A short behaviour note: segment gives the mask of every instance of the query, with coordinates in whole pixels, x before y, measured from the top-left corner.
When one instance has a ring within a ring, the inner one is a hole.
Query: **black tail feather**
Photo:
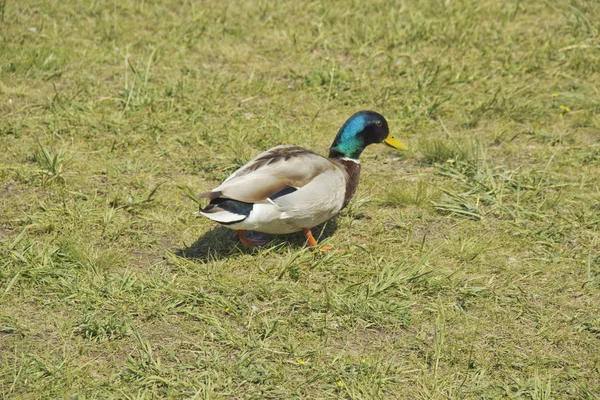
[[[222,198],[217,198],[212,200],[209,205],[200,211],[204,213],[215,213],[223,210],[233,214],[239,215],[241,219],[231,222],[220,222],[225,225],[239,222],[243,220],[248,217],[254,206],[254,203],[248,203],[230,199]]]

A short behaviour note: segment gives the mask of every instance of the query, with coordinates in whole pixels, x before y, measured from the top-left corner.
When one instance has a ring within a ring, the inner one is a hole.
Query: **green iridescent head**
[[[406,149],[405,145],[389,133],[388,125],[386,120],[381,114],[371,111],[359,111],[351,116],[344,124],[339,131],[330,149],[329,157],[336,158],[348,158],[354,160],[358,160],[363,150],[369,145],[375,143],[384,143],[394,148],[402,150]]]

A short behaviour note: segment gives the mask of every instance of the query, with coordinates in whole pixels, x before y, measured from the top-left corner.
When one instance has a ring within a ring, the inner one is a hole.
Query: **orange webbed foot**
[[[237,237],[244,246],[250,248],[256,248],[262,246],[268,242],[268,240],[263,238],[250,238],[246,236],[246,231],[244,230],[239,230],[235,232]]]
[[[307,240],[307,245],[312,248],[316,248],[317,246],[317,242],[312,234],[311,229],[309,228],[305,228],[304,231],[305,236]],[[320,252],[324,254],[329,252],[330,250],[334,249],[334,246],[330,245],[326,245],[319,249]],[[337,249],[339,250],[333,250],[336,252],[345,252],[345,250],[341,249]]]

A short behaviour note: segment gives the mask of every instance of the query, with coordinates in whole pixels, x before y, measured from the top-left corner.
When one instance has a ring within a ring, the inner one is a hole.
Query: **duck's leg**
[[[313,236],[310,228],[303,228],[305,236],[306,237],[308,246],[311,247],[317,246],[317,242]]]
[[[311,247],[315,247],[317,246],[317,242],[312,234],[311,229],[309,228],[304,228],[305,238],[306,236],[308,246]],[[328,245],[319,249],[320,252],[325,253],[332,249],[334,247],[330,245]]]
[[[246,231],[244,230],[237,230],[235,234],[240,241],[243,245],[250,248],[254,248],[259,247],[267,243],[267,240],[262,238],[250,238],[246,237]]]

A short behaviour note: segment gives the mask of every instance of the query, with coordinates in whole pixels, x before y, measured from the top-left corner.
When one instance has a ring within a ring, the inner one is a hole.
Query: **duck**
[[[355,113],[341,126],[331,146],[327,157],[295,145],[279,145],[263,152],[235,171],[218,186],[197,197],[209,199],[208,205],[200,209],[198,213],[226,227],[236,231],[235,235],[244,246],[253,248],[266,244],[266,239],[248,237],[247,230],[269,234],[286,234],[303,231],[309,247],[317,247],[317,242],[310,229],[331,219],[349,204],[358,186],[361,167],[359,159],[366,146],[382,143],[398,150],[406,150],[406,146],[390,132],[386,119],[380,113],[364,110]],[[326,251],[330,246],[321,250]]]

